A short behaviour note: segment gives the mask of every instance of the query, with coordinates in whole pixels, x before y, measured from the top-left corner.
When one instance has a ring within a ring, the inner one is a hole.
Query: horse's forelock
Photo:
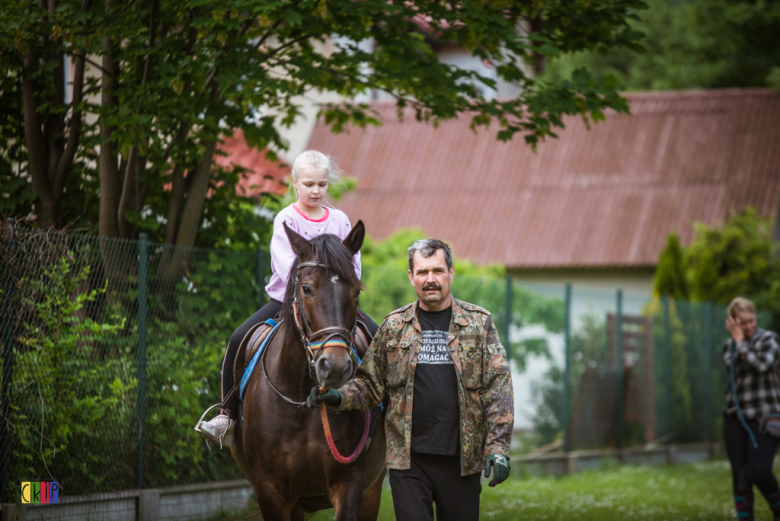
[[[337,236],[330,234],[324,234],[310,240],[314,254],[313,258],[308,260],[331,266],[328,271],[332,270],[340,279],[352,286],[359,286],[362,290],[362,284],[355,271],[353,261],[353,255]],[[285,319],[291,318],[293,293],[295,289],[295,279],[297,266],[301,261],[300,257],[296,256],[287,283],[285,298],[281,310],[281,316]],[[287,321],[292,327],[292,320]]]
[[[337,236],[329,234],[324,234],[313,239],[311,242],[315,256],[319,262],[330,266],[340,279],[353,286],[359,286],[361,283],[355,272],[353,261],[353,255]]]

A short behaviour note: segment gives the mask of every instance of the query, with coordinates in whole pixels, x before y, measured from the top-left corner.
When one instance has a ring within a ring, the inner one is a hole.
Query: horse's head
[[[297,318],[285,316],[299,322],[297,326],[312,348],[313,363],[318,384],[327,388],[340,388],[350,377],[354,368],[349,347],[357,316],[358,297],[362,286],[354,270],[353,257],[361,248],[365,234],[364,224],[360,220],[342,243],[335,235],[324,234],[309,241],[284,225],[288,238],[302,266],[296,261],[290,274],[285,309],[292,305],[292,314],[297,313]]]

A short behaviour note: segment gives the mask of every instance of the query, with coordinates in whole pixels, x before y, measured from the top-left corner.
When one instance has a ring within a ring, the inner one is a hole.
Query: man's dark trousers
[[[479,521],[479,505],[481,489],[480,478],[481,473],[461,477],[460,457],[412,453],[410,470],[389,470],[389,478],[393,499],[396,519],[406,521],[434,521],[433,504],[435,503],[437,521]]]

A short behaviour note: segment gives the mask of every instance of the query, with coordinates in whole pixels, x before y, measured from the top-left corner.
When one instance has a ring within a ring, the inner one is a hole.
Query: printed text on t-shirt
[[[448,333],[445,331],[422,331],[422,341],[418,359],[418,363],[427,364],[454,364],[447,350]]]

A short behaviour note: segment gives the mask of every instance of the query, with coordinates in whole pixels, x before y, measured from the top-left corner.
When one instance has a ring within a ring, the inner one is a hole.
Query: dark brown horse
[[[324,235],[309,241],[285,227],[296,256],[281,313],[284,323],[269,343],[246,388],[243,404],[243,421],[237,424],[232,454],[245,476],[254,485],[263,520],[302,520],[305,514],[333,507],[338,520],[376,520],[378,513],[385,467],[384,417],[380,421],[370,447],[350,464],[336,462],[326,442],[320,409],[302,406],[314,385],[337,389],[354,374],[354,363],[349,350],[334,344],[351,342],[357,315],[357,305],[361,284],[354,271],[352,259],[362,246],[364,235],[363,223],[359,221],[343,243],[334,235]],[[340,412],[329,411],[328,416],[332,437],[339,452],[348,456],[358,447],[364,428],[364,413],[356,411]],[[314,346],[317,340],[334,346],[308,351],[307,344]],[[296,307],[300,318],[297,323],[294,316]]]

